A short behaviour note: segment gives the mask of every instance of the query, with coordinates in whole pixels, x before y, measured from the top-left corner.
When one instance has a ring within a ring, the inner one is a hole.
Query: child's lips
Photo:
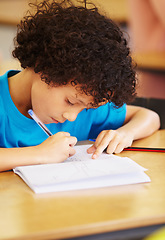
[[[57,120],[52,117],[51,116],[52,122],[57,124],[58,123],[63,123],[67,120],[65,119],[64,119],[60,121]]]
[[[56,124],[60,122],[56,120],[57,119],[52,118],[53,123],[57,123]]]

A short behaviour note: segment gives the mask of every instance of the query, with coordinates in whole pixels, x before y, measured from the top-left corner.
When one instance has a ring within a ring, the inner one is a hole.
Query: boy
[[[0,171],[8,170],[20,165],[44,164],[63,161],[75,153],[74,146],[78,140],[85,140],[91,138],[96,138],[94,145],[88,149],[88,153],[92,153],[92,158],[97,158],[107,147],[107,153],[119,153],[126,147],[131,146],[133,140],[145,137],[151,134],[159,128],[159,118],[157,114],[149,110],[138,107],[126,106],[135,96],[135,73],[127,45],[122,33],[116,25],[109,19],[99,14],[97,8],[88,9],[85,1],[85,7],[76,7],[68,1],[58,2],[49,0],[36,5],[36,13],[25,18],[21,23],[18,29],[13,56],[21,61],[22,71],[9,71],[0,78],[0,106],[1,110],[0,123]],[[27,111],[32,108],[35,113],[54,135],[48,138],[38,125],[29,116]]]

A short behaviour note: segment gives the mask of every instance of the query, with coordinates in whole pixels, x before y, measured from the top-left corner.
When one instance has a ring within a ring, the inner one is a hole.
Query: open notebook
[[[146,182],[150,182],[150,178],[143,172],[148,170],[144,168],[136,163],[132,160],[126,157],[120,157],[112,154],[110,155],[103,153],[101,155],[98,159],[91,159],[91,155],[86,153],[87,147],[88,149],[90,145],[75,146],[76,154],[72,157],[68,158],[65,162],[61,163],[28,166],[16,167],[13,171],[21,177],[32,190],[36,193],[40,193],[53,192],[73,190],[94,188],[115,186],[120,185],[140,183]]]

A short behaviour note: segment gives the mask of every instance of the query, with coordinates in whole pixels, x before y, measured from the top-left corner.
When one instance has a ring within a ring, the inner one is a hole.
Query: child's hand
[[[132,145],[133,139],[133,135],[129,134],[127,133],[129,132],[122,132],[119,130],[105,130],[101,132],[96,139],[95,143],[86,151],[89,153],[93,153],[92,158],[94,159],[98,157],[105,149],[108,154],[115,153],[120,153],[123,149]]]
[[[77,138],[75,137],[71,137],[69,133],[65,132],[58,132],[58,133],[52,136],[51,136],[42,143],[34,148],[36,149],[39,157],[39,159],[38,159],[40,164],[53,163],[61,162],[65,160],[70,156],[71,156],[75,154],[75,150],[73,147],[77,142]]]

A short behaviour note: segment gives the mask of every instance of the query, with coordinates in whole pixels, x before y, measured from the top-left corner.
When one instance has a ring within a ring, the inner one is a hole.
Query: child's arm
[[[131,106],[127,106],[127,112],[125,121],[123,126],[119,128],[116,130],[106,130],[101,132],[96,139],[95,143],[92,147],[88,149],[88,153],[93,153],[93,158],[96,158],[98,156],[107,148],[107,153],[120,153],[123,149],[132,145],[133,140],[134,140],[146,137],[150,135],[160,128],[160,120],[158,114],[150,110],[140,107]]]
[[[50,163],[61,162],[65,160],[70,156],[75,154],[75,151],[73,147],[76,144],[77,140],[75,137],[71,137],[68,133],[62,132],[60,132],[50,137],[42,143],[39,145],[30,147],[18,148],[0,148],[0,172],[12,169],[18,166],[30,165],[41,164]]]

